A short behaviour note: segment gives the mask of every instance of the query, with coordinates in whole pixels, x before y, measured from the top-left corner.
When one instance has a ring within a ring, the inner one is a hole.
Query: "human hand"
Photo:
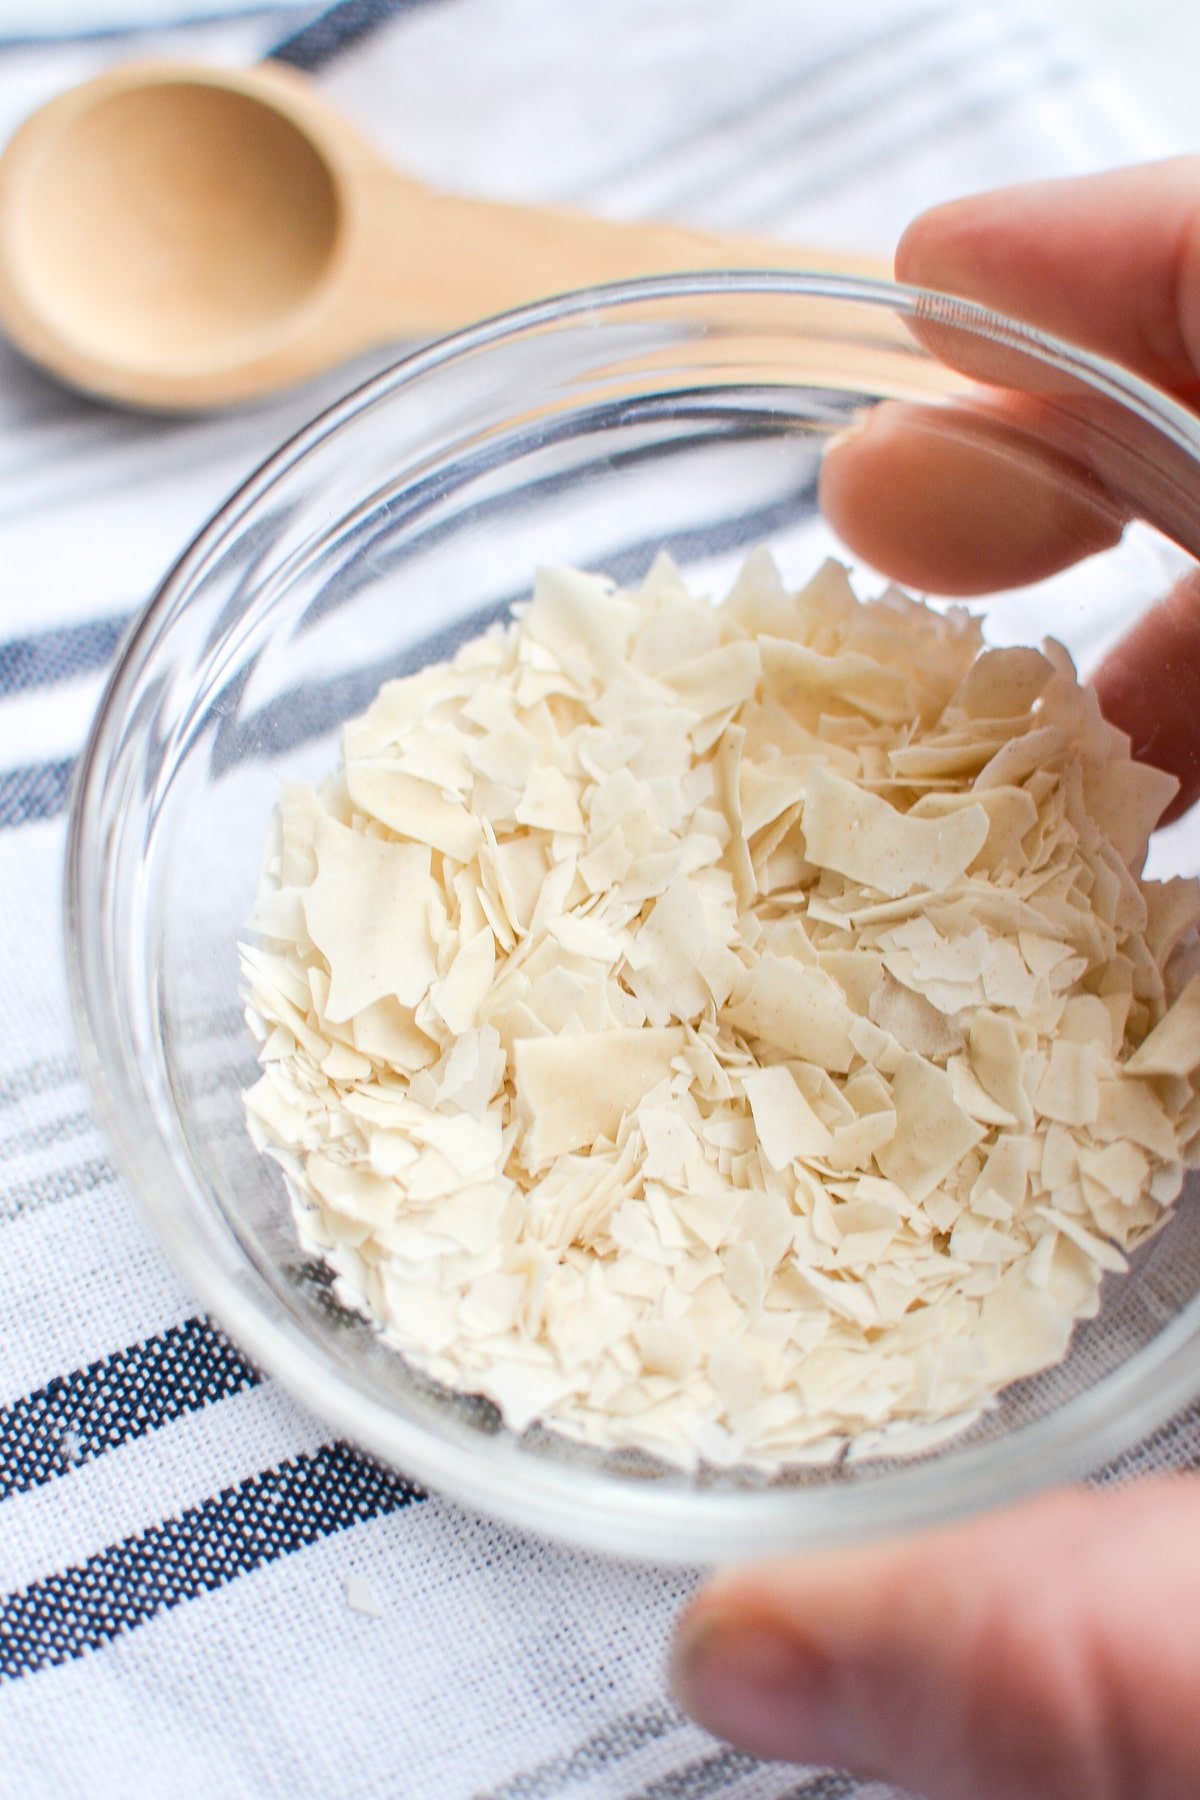
[[[841,1767],[889,1780],[930,1800],[1196,1800],[1200,1784],[1200,1477],[1170,1476],[1110,1492],[1067,1491],[950,1528],[870,1549],[764,1563],[718,1574],[686,1611],[677,1636],[672,1682],[682,1705],[715,1734],[758,1756]]]
[[[1196,1800],[1200,1778],[1200,1477],[1170,1476],[1121,1491],[1060,1493],[942,1531],[861,1551],[779,1561],[720,1573],[687,1610],[678,1632],[672,1678],[682,1705],[717,1735],[760,1755],[874,1773],[933,1800]],[[896,264],[899,279],[978,300],[1125,363],[1200,412],[1200,157],[1092,178],[1013,189],[940,208],[918,220],[901,241]],[[1124,522],[1100,496],[1052,516],[979,484],[979,463],[956,439],[916,429],[907,408],[881,407],[827,457],[822,494],[825,511],[853,551],[907,584],[963,593],[1035,579],[1114,541]],[[1200,577],[1187,579],[1140,623],[1096,675],[1103,711],[1132,737],[1134,752],[1181,778],[1180,810],[1200,795]],[[923,509],[912,497],[950,495],[950,503]]]
[[[904,234],[895,257],[899,280],[973,299],[1120,362],[1200,413],[1200,156],[1086,178],[1027,185],[952,203],[921,216]],[[1044,479],[1028,457],[1004,456],[1007,419],[1018,421],[1031,404],[1018,395],[996,395],[965,410],[893,405],[877,406],[857,431],[831,447],[821,481],[823,510],[850,548],[906,586],[962,595],[1031,583],[1117,541],[1125,521],[1100,480],[1076,485]],[[1106,716],[1131,736],[1133,754],[1179,777],[1181,790],[1167,817],[1178,816],[1200,796],[1200,735],[1196,714],[1196,682],[1200,667],[1200,580],[1197,573],[1150,611],[1093,677]],[[996,444],[988,453],[988,419],[994,419]]]

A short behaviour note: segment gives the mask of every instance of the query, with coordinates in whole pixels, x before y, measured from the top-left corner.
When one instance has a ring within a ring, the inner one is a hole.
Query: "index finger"
[[[1200,157],[1191,156],[1078,178],[1018,185],[945,204],[922,215],[904,232],[895,254],[896,279],[980,302],[1122,364],[1191,405],[1200,404]]]

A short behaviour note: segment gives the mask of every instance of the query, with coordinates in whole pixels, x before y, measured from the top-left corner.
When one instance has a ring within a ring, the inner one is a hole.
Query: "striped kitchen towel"
[[[684,1573],[615,1564],[532,1541],[462,1512],[361,1460],[263,1380],[198,1312],[131,1207],[91,1115],[71,1040],[59,931],[60,864],[70,772],[119,637],[177,551],[254,462],[383,355],[256,410],[211,420],[141,419],[74,398],[0,348],[0,1322],[0,1795],[401,1796],[408,1800],[702,1800],[883,1800],[882,1790],[839,1775],[760,1765],[707,1739],[669,1705],[661,1677],[670,1624],[694,1582]],[[166,54],[238,62],[270,53],[314,73],[400,165],[439,184],[506,198],[572,202],[620,216],[664,216],[886,251],[909,215],[937,198],[999,180],[1080,171],[1157,148],[1079,51],[1027,4],[892,0],[800,9],[784,0],[618,0],[587,9],[556,0],[352,0],[326,11],[191,0],[189,24],[171,24],[159,0],[33,0],[0,9],[0,136],[49,95],[121,58]],[[1128,1470],[1200,1461],[1200,1414],[1181,1418],[1125,1463]]]

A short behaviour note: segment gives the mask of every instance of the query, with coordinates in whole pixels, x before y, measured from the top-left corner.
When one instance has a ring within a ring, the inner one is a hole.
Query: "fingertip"
[[[952,201],[928,209],[912,220],[902,233],[893,258],[896,281],[913,286],[938,287],[944,282],[943,260],[946,245],[969,202]]]
[[[826,518],[853,555],[910,589],[963,598],[1031,584],[1118,542],[1125,520],[1091,475],[1017,428],[997,409],[884,402],[828,446],[820,480],[820,502]]]
[[[857,1761],[839,1714],[829,1661],[795,1624],[738,1599],[732,1589],[723,1595],[719,1588],[690,1607],[678,1629],[669,1669],[670,1688],[680,1707],[703,1728],[748,1754],[770,1760],[851,1765]]]
[[[899,283],[918,286],[924,285],[919,272],[921,264],[921,241],[924,230],[926,215],[922,214],[908,224],[897,243],[893,261],[894,278]]]

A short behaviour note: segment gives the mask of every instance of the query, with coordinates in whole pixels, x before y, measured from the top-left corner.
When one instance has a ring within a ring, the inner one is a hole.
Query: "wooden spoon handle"
[[[738,235],[722,236],[665,224],[615,222],[564,209],[538,208],[478,201],[432,192],[385,171],[358,177],[362,214],[361,254],[366,264],[342,288],[342,308],[349,341],[359,348],[392,338],[429,335],[451,330],[483,316],[575,288],[659,274],[734,269],[808,270],[887,279],[892,272],[882,259]]]

